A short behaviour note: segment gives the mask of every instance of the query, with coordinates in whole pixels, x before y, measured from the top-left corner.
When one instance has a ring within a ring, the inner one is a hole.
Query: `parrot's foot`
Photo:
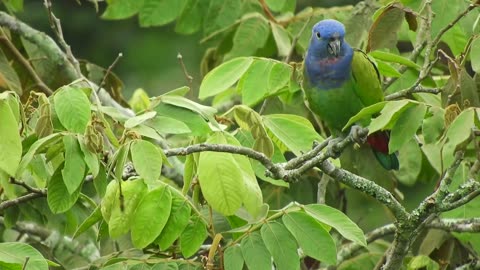
[[[328,144],[326,152],[327,155],[331,157],[336,159],[336,158],[340,157],[342,150],[337,145],[345,139],[341,137],[337,137],[339,138],[334,138],[329,141]]]
[[[360,145],[365,143],[367,138],[368,130],[362,127],[357,125],[353,125],[351,128],[351,132],[352,136],[354,142],[360,144]]]

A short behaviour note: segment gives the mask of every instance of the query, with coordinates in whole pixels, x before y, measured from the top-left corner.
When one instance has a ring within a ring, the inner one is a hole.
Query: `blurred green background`
[[[166,91],[189,84],[177,59],[177,53],[181,53],[188,72],[193,76],[193,88],[197,90],[201,80],[200,69],[200,62],[207,46],[199,43],[201,37],[200,33],[185,36],[174,32],[174,23],[162,27],[140,28],[136,16],[126,20],[112,21],[101,19],[101,15],[105,9],[105,2],[99,2],[99,12],[97,13],[93,4],[88,1],[77,2],[76,0],[58,0],[53,2],[53,11],[61,21],[65,38],[72,48],[74,55],[80,59],[85,59],[106,68],[111,64],[120,52],[124,55],[114,68],[114,72],[122,79],[125,85],[124,94],[127,100],[136,88],[143,88],[151,95],[158,95]],[[42,0],[25,0],[24,5],[24,11],[18,14],[19,18],[35,28],[52,35],[47,14]],[[317,6],[328,7],[333,6],[355,4],[359,0],[335,0],[331,1],[319,0],[300,0],[297,4],[297,11],[307,6]]]

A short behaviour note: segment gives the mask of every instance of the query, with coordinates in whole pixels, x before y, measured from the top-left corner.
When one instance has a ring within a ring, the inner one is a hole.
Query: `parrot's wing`
[[[351,66],[352,76],[354,83],[354,89],[356,94],[361,100],[364,106],[368,106],[384,100],[384,96],[381,85],[380,75],[375,65],[369,58],[365,53],[359,50],[354,50],[354,53]]]

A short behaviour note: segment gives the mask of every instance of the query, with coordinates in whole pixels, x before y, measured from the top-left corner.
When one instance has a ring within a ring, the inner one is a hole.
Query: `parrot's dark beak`
[[[328,42],[327,48],[329,53],[335,57],[338,57],[339,54],[341,49],[341,43],[340,39],[336,38],[335,38]]]

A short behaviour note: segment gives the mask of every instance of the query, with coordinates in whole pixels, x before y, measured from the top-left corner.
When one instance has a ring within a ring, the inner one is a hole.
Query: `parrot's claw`
[[[326,152],[327,155],[335,159],[339,157],[340,157],[342,151],[339,149],[338,144],[344,140],[344,138],[339,137],[337,138],[331,139],[328,143],[328,144]]]
[[[354,143],[355,142],[361,145],[365,143],[366,142],[367,136],[366,137],[368,131],[364,128],[360,126],[356,125],[353,125],[351,128],[351,132]]]

